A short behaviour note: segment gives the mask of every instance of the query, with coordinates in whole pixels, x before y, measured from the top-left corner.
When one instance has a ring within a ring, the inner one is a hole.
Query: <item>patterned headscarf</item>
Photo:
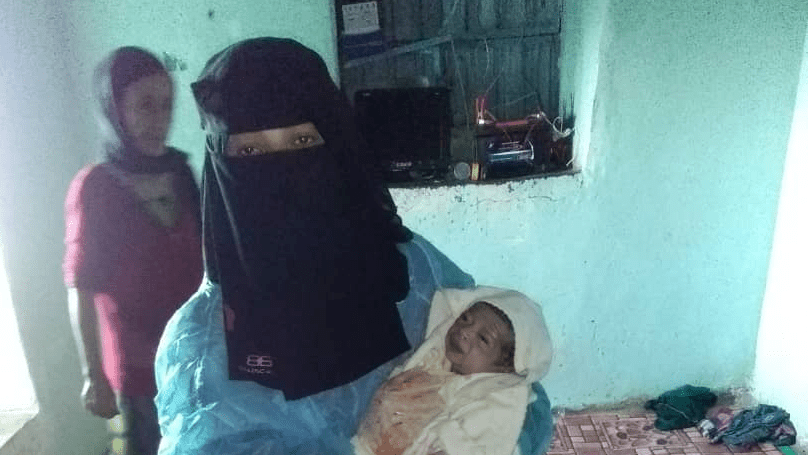
[[[105,137],[102,152],[102,159],[125,171],[135,173],[159,173],[181,170],[185,165],[187,155],[171,147],[164,155],[156,157],[142,154],[134,144],[122,123],[121,105],[126,88],[143,78],[159,73],[169,74],[162,63],[153,55],[140,47],[127,46],[116,49],[95,68],[94,83],[95,96],[100,105],[100,114],[99,121]]]

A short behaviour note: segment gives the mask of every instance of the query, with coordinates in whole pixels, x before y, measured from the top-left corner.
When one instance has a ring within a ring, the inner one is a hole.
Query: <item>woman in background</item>
[[[115,430],[123,441],[113,445],[113,452],[129,455],[156,455],[160,437],[155,406],[154,356],[160,336],[169,317],[197,289],[202,277],[198,190],[185,154],[166,145],[173,108],[173,82],[162,63],[145,49],[123,46],[115,51],[96,68],[94,86],[101,110],[100,118],[105,136],[102,163],[86,166],[74,178],[69,188],[65,205],[66,230],[63,268],[71,318],[85,382],[81,394],[85,408],[96,416],[108,419],[120,413],[123,427]]]

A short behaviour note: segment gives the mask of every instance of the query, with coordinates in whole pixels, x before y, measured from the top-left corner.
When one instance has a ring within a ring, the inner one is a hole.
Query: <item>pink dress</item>
[[[203,274],[197,200],[192,193],[196,188],[188,168],[187,175],[176,175],[174,181],[178,194],[181,214],[173,227],[164,227],[148,214],[134,194],[128,190],[101,164],[83,168],[73,180],[68,191],[65,204],[66,233],[65,237],[66,249],[63,264],[64,281],[67,286],[95,292],[94,298],[102,341],[103,368],[113,390],[128,396],[153,396],[156,392],[154,373],[154,358],[158,342],[168,318],[198,289]]]

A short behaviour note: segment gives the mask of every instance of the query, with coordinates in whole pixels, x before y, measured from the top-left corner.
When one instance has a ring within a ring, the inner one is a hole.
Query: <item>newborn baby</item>
[[[518,292],[490,287],[480,287],[472,289],[442,289],[433,298],[426,340],[403,367],[394,371],[389,379],[378,389],[353,441],[357,454],[511,454],[515,447],[528,402],[530,384],[546,374],[550,363],[552,348],[539,305]]]

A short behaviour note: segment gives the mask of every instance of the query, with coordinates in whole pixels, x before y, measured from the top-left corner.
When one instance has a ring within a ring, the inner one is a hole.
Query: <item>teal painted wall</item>
[[[483,283],[515,287],[542,301],[557,349],[555,363],[545,383],[554,405],[576,407],[656,394],[689,382],[717,389],[747,385],[753,371],[757,333],[781,174],[794,106],[808,6],[802,1],[761,2],[688,0],[673,2],[570,0],[566,5],[563,88],[577,109],[592,115],[576,125],[576,145],[584,170],[575,176],[489,186],[396,191],[405,223],[426,235]]]

